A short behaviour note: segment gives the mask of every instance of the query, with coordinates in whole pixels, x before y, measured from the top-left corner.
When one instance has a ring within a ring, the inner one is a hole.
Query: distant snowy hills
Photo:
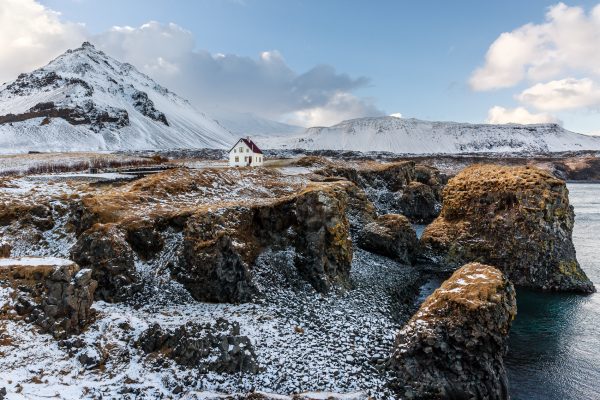
[[[393,117],[370,117],[344,121],[334,126],[309,128],[302,135],[259,138],[257,143],[266,148],[301,148],[311,150],[324,150],[384,151],[404,154],[469,153],[482,153],[486,152],[513,153],[517,152],[540,153],[583,150],[600,150],[600,137],[579,134],[567,130],[556,124],[543,124],[525,125],[511,124],[505,125],[475,124],[448,122],[433,122],[414,119],[404,119]]]
[[[27,74],[22,74],[13,82],[0,86],[0,152],[98,150],[179,148],[192,147],[226,148],[236,140],[233,134],[217,122],[197,110],[187,101],[161,86],[129,64],[117,61],[86,42],[80,48],[68,51],[42,68]]]

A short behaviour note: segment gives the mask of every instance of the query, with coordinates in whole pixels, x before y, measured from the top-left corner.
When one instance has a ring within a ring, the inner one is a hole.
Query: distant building
[[[237,143],[229,150],[229,165],[237,167],[240,166],[262,166],[264,161],[263,153],[257,145],[248,137],[239,139]]]

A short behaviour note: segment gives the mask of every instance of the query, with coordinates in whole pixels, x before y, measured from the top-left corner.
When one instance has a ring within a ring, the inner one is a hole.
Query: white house
[[[240,166],[263,166],[264,157],[262,152],[258,146],[248,137],[239,139],[233,147],[229,151],[229,165],[237,167]]]

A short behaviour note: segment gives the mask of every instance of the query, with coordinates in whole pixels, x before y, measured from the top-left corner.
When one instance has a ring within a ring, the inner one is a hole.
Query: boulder
[[[98,283],[98,289],[95,294],[96,299],[109,302],[122,301],[128,298],[140,289],[140,278],[135,269],[133,251],[126,240],[125,233],[114,224],[96,224],[80,235],[76,243],[71,250],[71,258],[81,266],[92,270],[92,276]]]
[[[365,250],[378,254],[392,258],[402,263],[411,264],[414,260],[418,246],[418,240],[415,232],[410,222],[405,216],[397,214],[387,214],[377,218],[375,222],[370,223],[365,226],[359,234],[357,242],[358,246]]]
[[[444,268],[455,268],[467,262],[476,261],[498,266],[516,285],[545,290],[561,291],[594,292],[594,286],[578,264],[572,239],[575,212],[569,203],[568,192],[565,182],[540,169],[529,167],[510,167],[491,165],[476,165],[467,168],[450,180],[443,193],[444,202],[440,216],[424,230],[421,240],[422,254],[424,258]]]
[[[516,300],[513,285],[497,268],[477,263],[471,263],[460,268],[431,295],[425,300],[417,312],[397,334],[390,363],[395,379],[393,386],[401,398],[412,399],[509,399],[507,378],[502,358],[507,350],[507,339],[512,321],[516,314]]]
[[[428,223],[434,220],[439,214],[441,207],[440,195],[438,190],[431,186],[417,181],[414,181],[407,184],[402,190],[400,197],[397,201],[397,208],[409,219],[417,223]]]
[[[168,356],[179,364],[184,366],[197,368],[200,373],[214,372],[221,373],[258,373],[258,366],[252,344],[248,337],[240,335],[240,328],[237,322],[232,323],[220,317],[214,324],[201,324],[192,322],[182,325],[171,331],[165,330],[158,324],[154,324],[144,331],[137,340],[136,345],[147,353],[155,353]]]
[[[93,311],[91,307],[97,283],[92,278],[92,271],[88,269],[82,269],[75,263],[69,260],[52,258],[28,257],[0,259],[0,286],[10,287],[9,295],[10,299],[0,311],[0,319],[16,318],[23,319],[36,324],[40,327],[42,332],[50,333],[57,338],[62,338],[74,333],[79,333],[93,317]]]

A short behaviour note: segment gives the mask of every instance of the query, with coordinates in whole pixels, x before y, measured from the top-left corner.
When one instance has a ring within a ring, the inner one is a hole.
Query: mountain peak
[[[99,50],[91,42],[83,42],[81,47],[67,51],[41,68],[29,73],[22,74],[13,82],[0,86],[0,150],[25,151],[42,149],[63,150],[80,150],[145,149],[187,147],[211,147],[226,148],[233,139],[231,133],[193,107],[185,100],[163,87],[131,65],[117,60]],[[32,135],[36,136],[34,140],[27,139]]]

